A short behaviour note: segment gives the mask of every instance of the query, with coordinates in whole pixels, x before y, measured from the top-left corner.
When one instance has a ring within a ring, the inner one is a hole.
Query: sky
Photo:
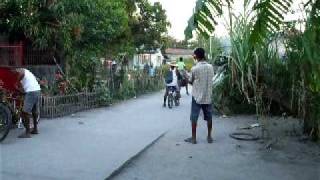
[[[179,40],[183,40],[185,38],[184,35],[184,31],[187,26],[189,18],[193,15],[193,10],[194,6],[195,8],[196,0],[148,0],[151,2],[160,2],[167,13],[168,19],[169,20],[171,24],[171,28],[169,30],[169,35]]]

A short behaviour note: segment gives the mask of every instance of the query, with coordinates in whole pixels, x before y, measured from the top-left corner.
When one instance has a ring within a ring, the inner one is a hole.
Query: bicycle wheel
[[[175,106],[179,106],[180,104],[179,100],[177,98],[175,101]]]
[[[4,140],[8,134],[10,130],[12,123],[12,114],[9,108],[4,104],[0,103],[0,142]]]
[[[168,99],[168,107],[171,109],[173,107],[173,103],[174,99],[173,101],[173,95],[171,94],[169,94]]]

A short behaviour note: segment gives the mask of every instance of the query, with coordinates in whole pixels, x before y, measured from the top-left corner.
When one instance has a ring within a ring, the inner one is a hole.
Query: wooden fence
[[[76,112],[85,110],[98,107],[102,104],[101,100],[101,96],[103,96],[103,91],[99,91],[95,92],[87,92],[74,94],[70,95],[56,96],[42,96],[41,99],[41,117],[47,118],[51,118],[63,116],[72,114]]]
[[[133,84],[125,87],[129,89],[124,90],[125,86],[122,82],[118,84],[113,79],[112,83],[108,83],[107,87],[108,91],[102,89],[95,92],[86,92],[68,95],[48,96],[42,96],[41,101],[41,117],[46,118],[52,118],[59,117],[72,114],[76,112],[99,107],[108,104],[106,98],[107,97],[114,99],[122,100],[146,93],[162,89],[164,86],[161,73],[160,73],[153,77],[150,77],[145,74],[135,74],[130,82]]]

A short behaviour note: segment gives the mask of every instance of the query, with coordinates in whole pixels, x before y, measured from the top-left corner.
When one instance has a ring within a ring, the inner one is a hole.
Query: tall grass
[[[264,127],[268,127],[267,116],[273,108],[278,113],[284,112],[303,118],[305,127],[304,131],[316,140],[320,137],[319,131],[320,127],[319,118],[320,120],[320,55],[319,51],[320,47],[320,21],[318,13],[314,16],[310,15],[306,25],[306,29],[303,33],[295,30],[284,29],[284,33],[269,34],[260,44],[250,42],[251,29],[255,26],[252,22],[251,9],[243,11],[245,12],[234,20],[230,29],[230,35],[232,47],[232,60],[229,65],[231,77],[231,87],[237,88],[247,100],[249,104],[254,104],[256,108],[256,112],[258,116],[262,121]],[[279,49],[277,45],[280,40],[287,46],[286,58],[280,57],[278,51]]]

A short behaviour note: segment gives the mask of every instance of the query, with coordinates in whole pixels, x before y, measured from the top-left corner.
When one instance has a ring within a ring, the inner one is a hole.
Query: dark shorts
[[[37,113],[39,114],[40,109],[39,105],[40,107],[40,98],[41,94],[40,91],[36,91],[32,92],[29,92],[25,94],[24,99],[23,112],[29,113],[29,114],[33,113]]]
[[[190,120],[193,122],[197,122],[199,117],[200,111],[202,109],[204,116],[204,120],[208,121],[212,121],[212,104],[198,104],[193,97],[192,99],[191,113]]]

